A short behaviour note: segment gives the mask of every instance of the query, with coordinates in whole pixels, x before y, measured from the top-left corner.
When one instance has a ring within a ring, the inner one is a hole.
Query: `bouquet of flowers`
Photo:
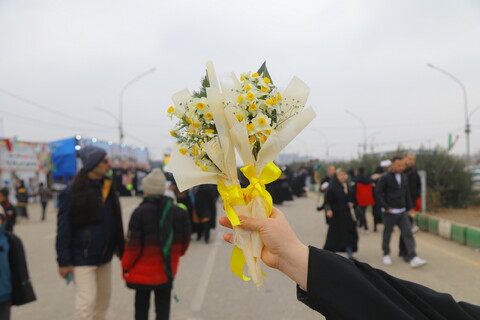
[[[234,247],[231,260],[231,271],[244,280],[251,280],[242,273],[246,263],[249,275],[258,288],[263,286],[263,274],[260,264],[260,260],[263,244],[257,232],[245,231],[238,227],[240,223],[238,216],[257,217],[269,217],[273,206],[271,197],[264,186],[278,179],[281,173],[273,162],[282,149],[297,136],[316,115],[311,107],[303,111],[310,89],[299,79],[294,77],[283,93],[275,86],[264,63],[257,73],[242,73],[239,79],[232,73],[229,77],[223,78],[218,85],[213,65],[210,61],[207,65],[207,73],[210,87],[206,88],[206,97],[195,98],[186,89],[172,96],[174,105],[168,108],[169,114],[178,118],[176,125],[170,133],[176,138],[177,143],[169,164],[169,170],[173,172],[179,189],[183,190],[199,184],[212,183],[217,184],[227,216],[234,227]],[[238,181],[235,149],[245,165],[240,169],[250,183],[246,188],[241,188]]]

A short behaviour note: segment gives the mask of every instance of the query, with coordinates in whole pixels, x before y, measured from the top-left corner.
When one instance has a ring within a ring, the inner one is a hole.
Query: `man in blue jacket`
[[[103,149],[92,146],[87,146],[79,151],[83,166],[73,182],[59,197],[59,208],[57,226],[56,250],[60,276],[68,280],[72,275],[75,286],[75,319],[104,319],[107,311],[111,294],[111,260],[115,253],[121,258],[123,252],[124,242],[123,227],[119,200],[111,179],[105,176],[109,168],[109,158]]]

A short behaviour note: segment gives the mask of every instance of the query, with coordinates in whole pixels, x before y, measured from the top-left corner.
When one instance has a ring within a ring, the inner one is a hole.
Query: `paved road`
[[[224,229],[219,226],[212,236],[213,240],[209,245],[193,240],[187,254],[181,259],[179,272],[175,284],[175,290],[180,299],[178,303],[172,302],[171,319],[193,320],[288,319],[323,319],[320,315],[296,301],[295,284],[275,270],[267,269],[266,289],[260,290],[256,289],[253,284],[242,282],[230,273],[228,265],[231,247],[221,239]],[[456,299],[480,304],[480,255],[471,248],[419,231],[416,235],[419,256],[429,260],[428,266],[414,270],[398,258],[393,256],[394,264],[389,267],[382,266],[380,246],[382,236],[378,233],[360,234],[359,252],[357,258],[401,278],[420,283],[443,292],[450,292]],[[73,310],[73,284],[68,285],[58,276],[54,250],[56,217],[51,203],[46,222],[40,222],[40,207],[33,203],[29,208],[31,219],[16,226],[16,233],[24,240],[31,276],[39,301],[23,306],[13,308],[13,320],[57,320],[71,319]],[[311,198],[302,198],[279,207],[285,214],[302,241],[321,248],[325,239],[326,229],[324,218],[315,211],[315,200]],[[133,319],[133,291],[126,288],[121,277],[119,261],[114,259],[113,297],[107,319]],[[130,214],[140,200],[136,198],[123,198],[124,222],[126,226]],[[392,243],[393,254],[397,253],[399,231],[395,230]]]

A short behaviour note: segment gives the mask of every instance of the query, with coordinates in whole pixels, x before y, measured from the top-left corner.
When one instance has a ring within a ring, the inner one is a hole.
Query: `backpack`
[[[9,260],[11,272],[12,287],[11,304],[19,306],[37,300],[31,282],[28,271],[26,258],[23,245],[21,239],[13,233],[6,231],[5,234],[9,242],[10,247],[9,254]]]

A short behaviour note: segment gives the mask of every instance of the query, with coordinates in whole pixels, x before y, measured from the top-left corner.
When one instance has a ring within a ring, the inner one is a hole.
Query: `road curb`
[[[461,244],[476,248],[480,248],[480,228],[470,226],[440,218],[434,217],[428,214],[417,213],[414,218],[414,221],[421,230],[427,232],[437,235],[443,238],[451,240]]]

